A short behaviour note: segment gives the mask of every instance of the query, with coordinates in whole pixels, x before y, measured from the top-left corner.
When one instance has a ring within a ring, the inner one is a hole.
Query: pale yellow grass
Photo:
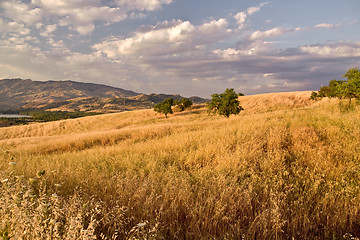
[[[97,227],[94,232],[100,240],[101,234],[116,239],[130,239],[136,235],[140,239],[311,239],[341,239],[343,235],[359,237],[360,233],[360,191],[359,187],[360,171],[359,163],[360,141],[360,107],[354,104],[352,109],[344,110],[335,99],[315,103],[306,99],[307,93],[282,93],[242,97],[238,98],[246,110],[239,115],[228,118],[210,115],[203,109],[174,114],[167,118],[150,110],[96,116],[56,122],[0,129],[0,167],[6,172],[11,170],[15,174],[33,178],[38,170],[46,170],[45,178],[50,193],[55,191],[65,199],[82,195],[78,201],[100,203],[102,211],[97,215]],[[84,215],[80,228],[87,228],[92,212]],[[146,223],[146,227],[139,229],[139,223]],[[9,166],[10,161],[18,164]]]
[[[254,95],[244,96],[239,97],[240,105],[248,112],[252,113],[257,112],[291,109],[310,106],[314,102],[309,99],[312,91],[300,91],[298,92],[291,92],[271,93]]]

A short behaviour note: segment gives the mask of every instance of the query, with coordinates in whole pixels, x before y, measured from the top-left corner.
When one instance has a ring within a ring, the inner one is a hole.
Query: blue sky
[[[189,97],[195,95],[209,98],[212,93],[221,93],[227,88],[233,88],[238,92],[249,94],[290,91],[315,90],[332,79],[339,79],[349,68],[360,67],[360,0],[308,0],[300,1],[278,0],[261,1],[249,0],[205,0],[4,0],[0,0],[0,78],[29,78],[35,80],[69,80],[105,84],[144,93],[177,93]]]

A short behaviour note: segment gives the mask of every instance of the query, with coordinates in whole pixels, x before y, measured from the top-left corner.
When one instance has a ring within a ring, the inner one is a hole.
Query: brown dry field
[[[245,110],[238,115],[228,118],[208,114],[205,108],[197,108],[184,112],[175,113],[167,118],[150,110],[145,110],[101,115],[61,121],[0,128],[0,236],[4,239],[56,239],[355,239],[360,236],[360,138],[360,105],[355,102],[349,108],[346,100],[330,99],[325,98],[317,102],[309,100],[311,92],[289,92],[238,97]]]

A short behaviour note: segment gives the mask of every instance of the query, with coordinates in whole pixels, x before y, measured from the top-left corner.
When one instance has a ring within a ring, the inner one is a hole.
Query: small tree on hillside
[[[193,104],[193,103],[190,99],[184,98],[180,99],[182,100],[176,100],[174,101],[174,105],[180,106],[179,107],[182,112],[183,111],[188,108],[190,108]]]
[[[342,93],[346,99],[347,97],[351,103],[351,98],[360,99],[360,70],[356,68],[351,68],[353,69],[349,69],[345,75],[342,76],[348,78],[346,86],[342,89]]]
[[[218,113],[219,115],[223,115],[227,117],[228,117],[232,114],[239,114],[241,110],[245,110],[239,105],[238,97],[239,95],[233,90],[235,89],[226,89],[224,93],[218,94],[212,94],[211,97],[212,97],[211,101],[207,103],[207,108],[208,108],[210,112]]]
[[[337,97],[342,98],[340,91],[342,84],[346,83],[345,82],[341,80],[332,80],[329,82],[329,86],[322,86],[318,92],[312,92],[310,99],[315,100],[319,98],[327,97],[331,98],[333,97]]]
[[[172,107],[174,103],[174,102],[173,98],[170,98],[166,99],[162,102],[155,105],[154,107],[154,111],[165,114],[166,117],[166,119],[168,114],[173,114]]]
[[[329,82],[329,86],[322,86],[318,92],[314,92],[312,93],[310,98],[314,100],[318,98],[327,97],[331,98],[332,97],[345,98],[349,99],[349,105],[351,104],[351,100],[354,99],[360,99],[360,73],[359,69],[355,68],[351,68],[347,72],[342,76],[347,78],[348,79],[344,81],[342,80],[332,80]]]

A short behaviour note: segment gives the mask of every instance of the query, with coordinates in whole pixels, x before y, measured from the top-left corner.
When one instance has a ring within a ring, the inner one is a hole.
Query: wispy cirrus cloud
[[[313,27],[318,28],[325,28],[329,29],[339,27],[342,25],[340,24],[334,24],[324,23],[320,23],[322,24],[318,24]]]

